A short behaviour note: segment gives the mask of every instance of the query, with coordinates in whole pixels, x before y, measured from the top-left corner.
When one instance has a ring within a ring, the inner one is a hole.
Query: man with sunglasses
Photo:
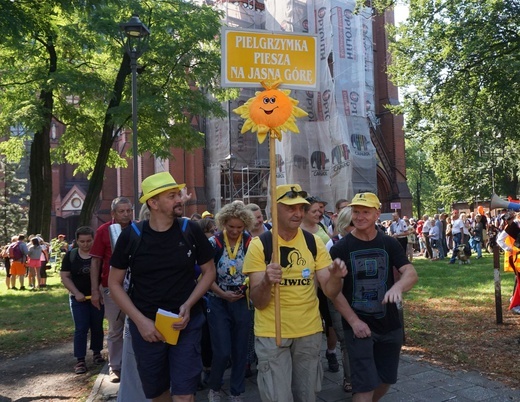
[[[346,274],[345,264],[339,260],[332,261],[322,241],[312,234],[305,234],[300,227],[303,218],[307,195],[298,184],[280,185],[276,190],[278,221],[278,243],[279,263],[275,264],[266,260],[262,238],[273,239],[269,232],[254,238],[250,243],[243,267],[243,272],[249,275],[250,285],[250,297],[255,308],[255,348],[258,358],[258,386],[262,401],[284,401],[315,402],[317,392],[321,390],[322,368],[320,360],[320,351],[322,343],[322,326],[315,287],[319,285],[327,296],[332,299],[338,295],[343,283],[342,279]],[[274,284],[280,285],[281,334],[282,342],[281,347],[276,346]]]

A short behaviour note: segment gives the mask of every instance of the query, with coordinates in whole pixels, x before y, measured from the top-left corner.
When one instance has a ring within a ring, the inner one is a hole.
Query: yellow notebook
[[[163,336],[168,344],[175,345],[177,344],[178,339],[180,331],[176,330],[172,327],[173,323],[177,322],[183,319],[176,314],[159,308],[156,314],[155,326],[157,329]]]

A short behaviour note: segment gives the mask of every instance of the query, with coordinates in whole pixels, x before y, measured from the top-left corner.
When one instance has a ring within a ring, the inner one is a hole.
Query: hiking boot
[[[211,402],[221,402],[221,398],[220,391],[215,391],[211,389],[210,390],[208,394],[208,401]]]
[[[336,353],[330,353],[326,352],[326,357],[328,361],[329,371],[335,373],[339,371],[339,364],[337,358]]]

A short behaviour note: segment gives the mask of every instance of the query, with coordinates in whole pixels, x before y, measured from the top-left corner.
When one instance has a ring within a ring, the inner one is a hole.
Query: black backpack
[[[265,263],[268,264],[271,262],[272,254],[272,234],[271,230],[266,232],[262,233],[259,237],[262,243],[264,251],[264,255]],[[313,256],[314,260],[316,260],[317,253],[317,249],[316,240],[313,234],[307,231],[302,229],[305,240],[307,247],[311,252]]]

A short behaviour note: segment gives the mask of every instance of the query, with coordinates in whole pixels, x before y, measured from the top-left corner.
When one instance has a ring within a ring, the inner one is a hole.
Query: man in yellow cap
[[[173,401],[193,401],[202,368],[200,353],[201,330],[204,320],[201,299],[216,278],[213,260],[214,251],[198,224],[182,218],[183,209],[180,191],[186,185],[177,183],[169,172],[161,172],[148,177],[142,183],[142,195],[139,201],[147,204],[150,211],[150,219],[143,222],[137,249],[130,255],[130,250],[133,226],[126,228],[120,234],[111,259],[111,269],[108,282],[113,299],[129,318],[129,327],[139,372],[145,396],[153,401],[171,401],[173,396]],[[159,308],[179,315],[182,319],[172,326],[181,331],[176,346],[165,343],[165,337],[155,328],[154,318]],[[131,283],[128,295],[123,288],[126,270],[131,266]],[[200,281],[195,281],[195,264],[199,265],[202,273]]]
[[[333,245],[330,251],[331,256],[346,262],[348,273],[344,280],[343,294],[348,302],[334,305],[342,315],[352,378],[353,402],[371,402],[379,400],[397,380],[399,356],[403,340],[403,332],[398,310],[401,306],[403,293],[411,289],[418,279],[415,269],[406,256],[405,252],[397,240],[378,231],[376,227],[376,222],[380,215],[380,201],[374,193],[358,193],[350,203],[354,230]],[[393,267],[397,269],[401,276],[397,282],[394,278]]]
[[[322,368],[320,360],[320,352],[322,341],[322,326],[315,287],[318,284],[327,296],[333,299],[339,294],[345,274],[345,264],[339,260],[332,261],[322,241],[313,234],[306,233],[299,227],[303,218],[307,195],[298,184],[289,184],[276,187],[276,196],[278,219],[278,242],[279,264],[269,263],[264,249],[272,239],[272,233],[268,231],[253,239],[248,249],[242,271],[250,276],[250,297],[255,308],[255,348],[258,358],[258,385],[262,401],[289,401],[312,402],[316,401],[316,392],[321,390]],[[274,284],[280,284],[281,333],[282,343],[281,347],[276,346]]]

